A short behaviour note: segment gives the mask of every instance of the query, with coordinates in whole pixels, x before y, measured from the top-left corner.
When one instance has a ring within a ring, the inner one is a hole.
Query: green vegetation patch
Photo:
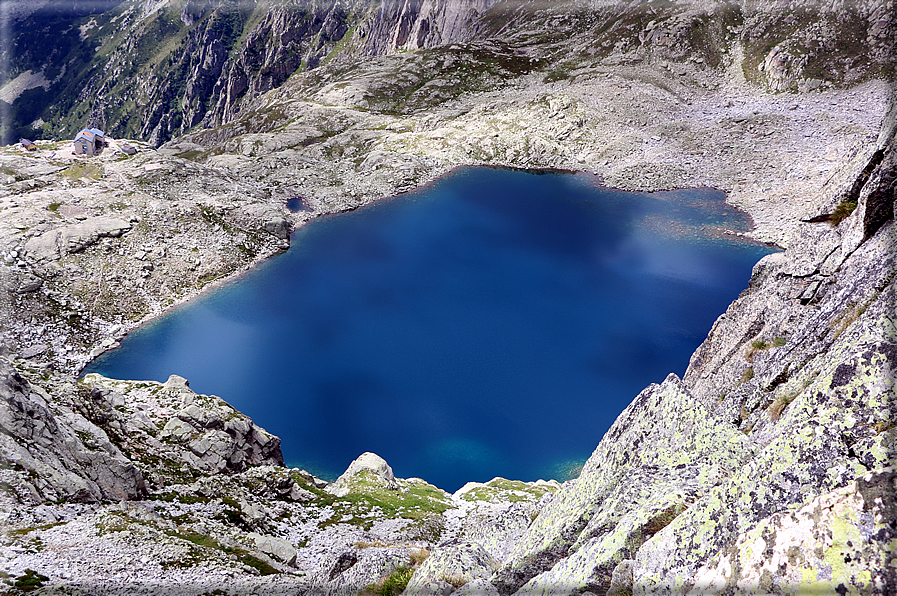
[[[828,221],[831,227],[836,227],[850,215],[851,215],[858,205],[857,199],[846,199],[838,205],[830,216]]]
[[[216,551],[235,556],[242,563],[258,571],[260,575],[273,575],[281,572],[265,561],[242,548],[223,546],[210,536],[190,531],[183,532],[169,531],[165,533],[171,537],[186,541],[200,548]],[[178,560],[163,563],[163,567],[170,567],[189,568],[201,563],[205,558],[202,550],[195,550],[188,556]]]
[[[450,498],[440,489],[421,481],[401,481],[402,489],[397,491],[387,489],[374,477],[372,472],[365,470],[353,477],[352,492],[342,498],[334,498],[332,505],[335,514],[319,526],[324,527],[341,523],[356,525],[369,530],[376,520],[401,518],[413,520],[422,520],[444,512],[451,507]]]
[[[176,157],[191,161],[195,160],[199,157],[204,155],[206,152],[198,150],[189,150],[181,153],[176,154]]]
[[[769,341],[761,339],[754,340],[746,352],[745,357],[748,362],[752,364],[754,355],[758,352],[768,350],[772,348],[784,346],[787,342],[786,338],[777,335],[773,340]]]
[[[45,582],[49,581],[49,578],[31,569],[26,569],[23,574],[17,578],[14,583],[14,586],[23,592],[31,592],[43,586]]]
[[[549,485],[541,485],[528,484],[521,481],[514,481],[501,478],[496,478],[482,486],[477,487],[463,494],[462,498],[468,501],[505,501],[509,502],[536,501],[548,492],[555,492],[555,488]]]
[[[380,583],[369,585],[368,590],[376,596],[397,596],[403,592],[407,586],[414,572],[411,567],[400,567],[394,571]]]
[[[58,522],[49,524],[38,526],[23,528],[12,530],[7,531],[7,536],[23,536],[31,532],[45,530],[65,524],[67,522]]]
[[[96,181],[101,179],[103,175],[103,171],[102,166],[91,163],[74,164],[62,172],[63,175],[70,180],[75,181],[79,181],[85,178],[89,180]]]

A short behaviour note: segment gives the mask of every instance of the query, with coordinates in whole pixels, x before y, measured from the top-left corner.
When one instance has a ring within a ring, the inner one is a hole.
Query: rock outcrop
[[[156,463],[143,471],[154,485],[161,486],[167,481],[209,474],[241,472],[250,466],[269,465],[283,465],[279,439],[255,425],[251,420],[217,397],[197,394],[191,390],[186,379],[173,374],[165,383],[117,381],[89,373],[80,383],[84,397],[81,407],[87,409],[87,415],[99,424],[117,429],[119,444],[136,460]]]
[[[407,585],[406,590],[407,594],[436,595],[452,593],[457,589],[474,581],[487,579],[492,576],[497,566],[496,562],[480,544],[456,539],[444,542],[431,552],[429,556],[414,573]]]
[[[817,591],[830,593],[847,592],[860,587],[884,593],[897,584],[897,575],[888,546],[897,536],[893,524],[897,512],[894,499],[896,473],[892,470],[868,472],[842,488],[822,495],[796,510],[787,510],[764,519],[753,529],[739,536],[733,545],[719,553],[697,571],[694,587],[688,592],[689,596],[708,594],[745,594],[783,589],[798,593]]]
[[[55,500],[66,500],[78,502],[106,499],[125,500],[138,498],[146,494],[146,485],[141,471],[114,446],[106,433],[79,413],[63,406],[40,389],[32,386],[4,359],[0,358],[0,464],[5,487],[26,503],[38,503]]]
[[[325,490],[338,497],[342,497],[352,492],[354,483],[373,483],[387,490],[395,491],[399,490],[393,471],[386,461],[374,453],[366,452],[353,461],[344,473]],[[361,475],[360,479],[355,477]]]

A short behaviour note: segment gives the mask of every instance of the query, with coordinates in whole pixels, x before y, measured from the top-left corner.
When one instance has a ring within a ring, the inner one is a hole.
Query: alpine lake
[[[426,187],[349,212],[318,218],[293,233],[291,248],[234,280],[172,310],[125,337],[120,348],[103,354],[84,370],[115,378],[165,381],[172,373],[188,378],[193,391],[220,396],[281,439],[285,462],[332,481],[361,453],[371,450],[386,459],[399,477],[419,477],[452,492],[468,481],[487,481],[496,476],[522,480],[573,478],[620,412],[650,383],[660,383],[669,373],[684,374],[691,355],[720,315],[747,285],[755,262],[774,249],[733,234],[750,229],[750,217],[726,204],[723,193],[709,188],[639,194],[607,189],[593,175],[477,168],[460,168]]]

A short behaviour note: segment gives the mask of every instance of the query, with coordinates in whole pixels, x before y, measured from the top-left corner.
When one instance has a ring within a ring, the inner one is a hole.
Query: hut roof
[[[74,140],[78,141],[81,137],[91,141],[98,137],[102,139],[105,136],[103,132],[95,128],[89,129],[84,129],[79,132],[76,136]]]

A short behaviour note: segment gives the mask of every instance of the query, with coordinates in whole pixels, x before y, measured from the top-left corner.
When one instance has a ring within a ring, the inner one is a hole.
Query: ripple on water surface
[[[116,378],[161,380],[179,373],[199,392],[219,395],[282,439],[285,461],[332,479],[364,450],[384,456],[400,477],[418,476],[448,490],[496,476],[527,480],[574,475],[616,417],[641,389],[673,372],[683,375],[690,356],[716,318],[747,284],[753,264],[772,249],[723,232],[748,229],[750,219],[725,204],[723,193],[705,189],[646,194],[615,191],[600,187],[592,176],[466,167],[418,191],[351,212],[317,220],[295,232],[290,250],[273,258],[240,279],[167,314],[127,337],[120,348],[97,359],[87,370]]]

